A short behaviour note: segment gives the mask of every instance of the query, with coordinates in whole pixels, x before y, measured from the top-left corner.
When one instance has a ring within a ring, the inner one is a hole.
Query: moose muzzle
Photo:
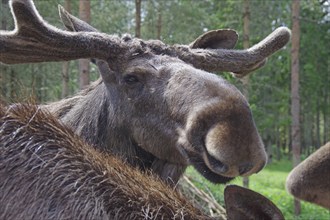
[[[264,147],[253,120],[251,112],[246,102],[233,96],[230,100],[223,100],[215,99],[205,105],[201,108],[194,111],[188,119],[186,128],[187,134],[187,140],[190,144],[195,158],[200,158],[191,161],[192,165],[199,167],[199,170],[202,174],[208,172],[225,177],[232,178],[239,176],[248,176],[261,170],[267,162],[267,156]],[[205,163],[201,171],[200,163]]]

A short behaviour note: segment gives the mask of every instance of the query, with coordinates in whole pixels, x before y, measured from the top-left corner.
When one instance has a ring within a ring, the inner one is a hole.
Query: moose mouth
[[[194,151],[190,151],[184,150],[182,148],[181,153],[185,155],[187,161],[189,161],[188,164],[192,165],[199,173],[209,181],[216,184],[223,184],[227,183],[235,178],[236,177],[226,177],[212,171],[207,165],[205,161],[202,156],[198,153]],[[138,153],[138,157],[140,158],[144,158],[144,160],[140,161],[135,161],[134,166],[138,166],[141,170],[145,170],[148,167],[152,167],[152,165],[155,159],[155,156],[147,151],[146,151],[138,145],[134,145],[139,149]],[[213,166],[212,167],[218,166],[219,167],[223,166],[224,172],[226,168],[226,166],[219,161],[212,157],[211,155],[207,154],[208,160]],[[183,164],[177,164],[181,166]]]
[[[190,164],[204,177],[211,182],[217,184],[224,184],[234,179],[234,177],[226,177],[212,171],[207,165],[203,157],[196,153],[190,153],[189,158]],[[216,163],[220,170],[221,169],[226,169],[225,165],[218,161],[210,155],[207,155],[208,159],[210,163]]]

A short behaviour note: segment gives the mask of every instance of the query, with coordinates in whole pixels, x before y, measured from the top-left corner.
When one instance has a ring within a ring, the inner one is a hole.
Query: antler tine
[[[58,5],[59,15],[61,19],[62,22],[68,30],[75,32],[83,31],[88,32],[99,32],[98,30],[90,25],[88,25],[83,21],[77,18],[72,15],[67,11],[60,5]]]
[[[104,34],[91,32],[89,33],[81,32],[77,33],[60,30],[55,27],[48,24],[44,21],[37,11],[32,1],[33,0],[11,0],[10,3],[12,14],[15,20],[15,29],[12,31],[0,31],[0,62],[8,64],[54,61],[61,61],[72,60],[82,58],[95,58],[107,60],[108,59],[115,56],[124,49],[124,45],[121,43],[119,38],[109,36]],[[111,53],[105,48],[111,49]]]
[[[259,43],[252,47],[246,50],[239,50],[217,49],[189,49],[186,47],[180,46],[176,46],[176,52],[182,61],[188,62],[195,66],[195,67],[203,69],[207,71],[225,71],[232,72],[238,77],[242,77],[250,72],[255,70],[259,68],[265,64],[268,56],[269,56],[286,45],[290,39],[291,33],[289,29],[285,27],[278,28],[272,33]]]

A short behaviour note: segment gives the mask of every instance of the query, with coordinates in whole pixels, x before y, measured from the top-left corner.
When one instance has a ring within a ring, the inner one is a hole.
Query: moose
[[[288,176],[286,182],[286,187],[289,193],[290,193],[295,197],[321,206],[325,208],[330,209],[330,177],[329,173],[330,169],[330,141],[316,151],[312,154],[305,160],[293,169]]]
[[[247,101],[238,89],[220,77],[207,71],[224,71],[233,72],[235,76],[242,77],[265,64],[267,57],[283,47],[290,40],[290,31],[284,27],[279,28],[259,43],[246,50],[232,50],[237,40],[237,33],[232,30],[219,30],[206,33],[189,45],[167,45],[160,41],[154,40],[145,41],[125,35],[121,37],[92,31],[64,31],[46,23],[36,10],[32,0],[11,0],[10,4],[16,27],[13,31],[2,31],[0,35],[0,62],[7,64],[30,63],[73,60],[81,58],[95,59],[100,71],[101,78],[85,90],[72,97],[42,106],[41,107],[48,110],[89,144],[105,152],[113,154],[127,163],[142,170],[149,170],[168,183],[173,185],[177,182],[187,166],[192,165],[206,178],[215,183],[225,183],[238,176],[248,176],[260,171],[266,163],[266,153],[255,124]],[[71,28],[76,26],[75,22],[69,14],[67,21],[73,22]]]
[[[143,172],[129,165],[110,153],[106,153],[89,145],[80,137],[56,118],[49,112],[39,106],[26,104],[18,104],[8,107],[0,106],[0,219],[144,219],[213,219],[196,208],[178,192],[150,172]],[[247,219],[284,219],[282,214],[271,201],[255,192],[238,186],[230,185],[224,190],[228,220]],[[225,219],[225,217],[220,217],[216,219]]]

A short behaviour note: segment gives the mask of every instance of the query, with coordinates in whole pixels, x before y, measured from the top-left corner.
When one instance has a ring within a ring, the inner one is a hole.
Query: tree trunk
[[[0,99],[4,101],[6,99],[7,89],[6,84],[7,78],[6,80],[7,70],[7,66],[3,65],[0,65]]]
[[[2,65],[0,64],[0,74],[1,87],[6,88],[6,87],[8,88],[4,90],[4,96],[5,96],[7,100],[14,101],[12,100],[17,100],[17,88],[16,83],[17,85],[16,73],[14,69],[8,66]],[[8,0],[2,0],[1,3],[2,10],[1,13],[1,30],[7,30],[7,19],[6,15],[5,10],[9,10],[8,4]]]
[[[9,98],[12,102],[12,100],[17,100],[17,92],[16,79],[17,81],[16,76],[16,71],[15,73],[14,69],[11,69],[9,73],[10,87]]]
[[[42,101],[42,94],[41,90],[42,86],[42,80],[40,74],[37,73],[43,72],[40,70],[40,66],[35,64],[29,64],[32,78],[31,87],[31,93],[33,98],[33,102],[37,103],[35,104],[40,104]]]
[[[316,147],[319,148],[317,147],[321,146],[321,140],[320,129],[321,131],[320,122],[321,118],[320,116],[321,112],[320,103],[320,99],[317,99],[317,105],[316,112],[317,110],[316,121]]]
[[[90,65],[89,67],[90,60],[88,59],[80,59],[78,63],[79,63],[79,85],[80,89],[84,89],[90,82]],[[79,3],[79,15],[80,19],[88,23],[90,23],[90,0],[80,0]]]
[[[243,45],[244,49],[250,48],[249,47],[249,43],[250,45],[249,39],[249,35],[250,15],[250,11],[249,6],[250,8],[250,4],[249,0],[244,0],[243,5],[244,5],[243,14]],[[243,93],[247,100],[249,99],[249,76],[245,76],[245,77],[241,79],[241,81],[243,85]],[[249,178],[247,177],[243,177],[243,186],[247,188],[249,188]]]
[[[299,122],[300,114],[300,108],[299,85],[299,57],[300,35],[300,25],[299,18],[300,4],[300,0],[292,0],[292,38],[291,61],[291,109],[292,121],[291,130],[292,144],[293,162],[293,166],[297,166],[300,162],[301,140],[300,137],[300,120]],[[301,211],[300,201],[296,199],[294,201],[294,211],[295,215],[300,215]]]
[[[141,0],[135,0],[136,13],[135,16],[136,17],[135,22],[136,23],[135,28],[135,35],[137,38],[141,38]]]
[[[158,4],[157,15],[158,13],[157,22],[157,39],[160,40],[161,40],[162,24],[162,7],[163,1],[159,1]]]
[[[69,61],[67,61],[62,63],[62,92],[61,97],[64,98],[68,96],[69,94],[69,63],[70,65]]]
[[[330,103],[329,98],[329,96],[327,92],[326,91],[324,98],[324,102],[322,111],[323,113],[324,128],[323,137],[323,144],[324,144],[330,139],[329,132],[330,134],[330,129],[329,125],[330,123],[328,119],[330,112],[330,111],[327,106],[329,106],[328,104]]]
[[[64,98],[68,96],[69,94],[69,85],[68,87],[69,81],[69,61],[67,61],[62,63],[62,92],[61,97]],[[71,13],[71,0],[65,0],[64,4],[64,8],[70,13]]]
[[[6,76],[8,71],[8,67],[5,65],[0,65],[0,103],[1,105],[1,102],[5,102],[7,94],[7,78]],[[7,16],[3,13],[0,17],[1,21],[1,30],[7,30]],[[8,0],[2,0],[1,3],[1,12],[2,12],[7,9],[9,10],[8,7]]]

